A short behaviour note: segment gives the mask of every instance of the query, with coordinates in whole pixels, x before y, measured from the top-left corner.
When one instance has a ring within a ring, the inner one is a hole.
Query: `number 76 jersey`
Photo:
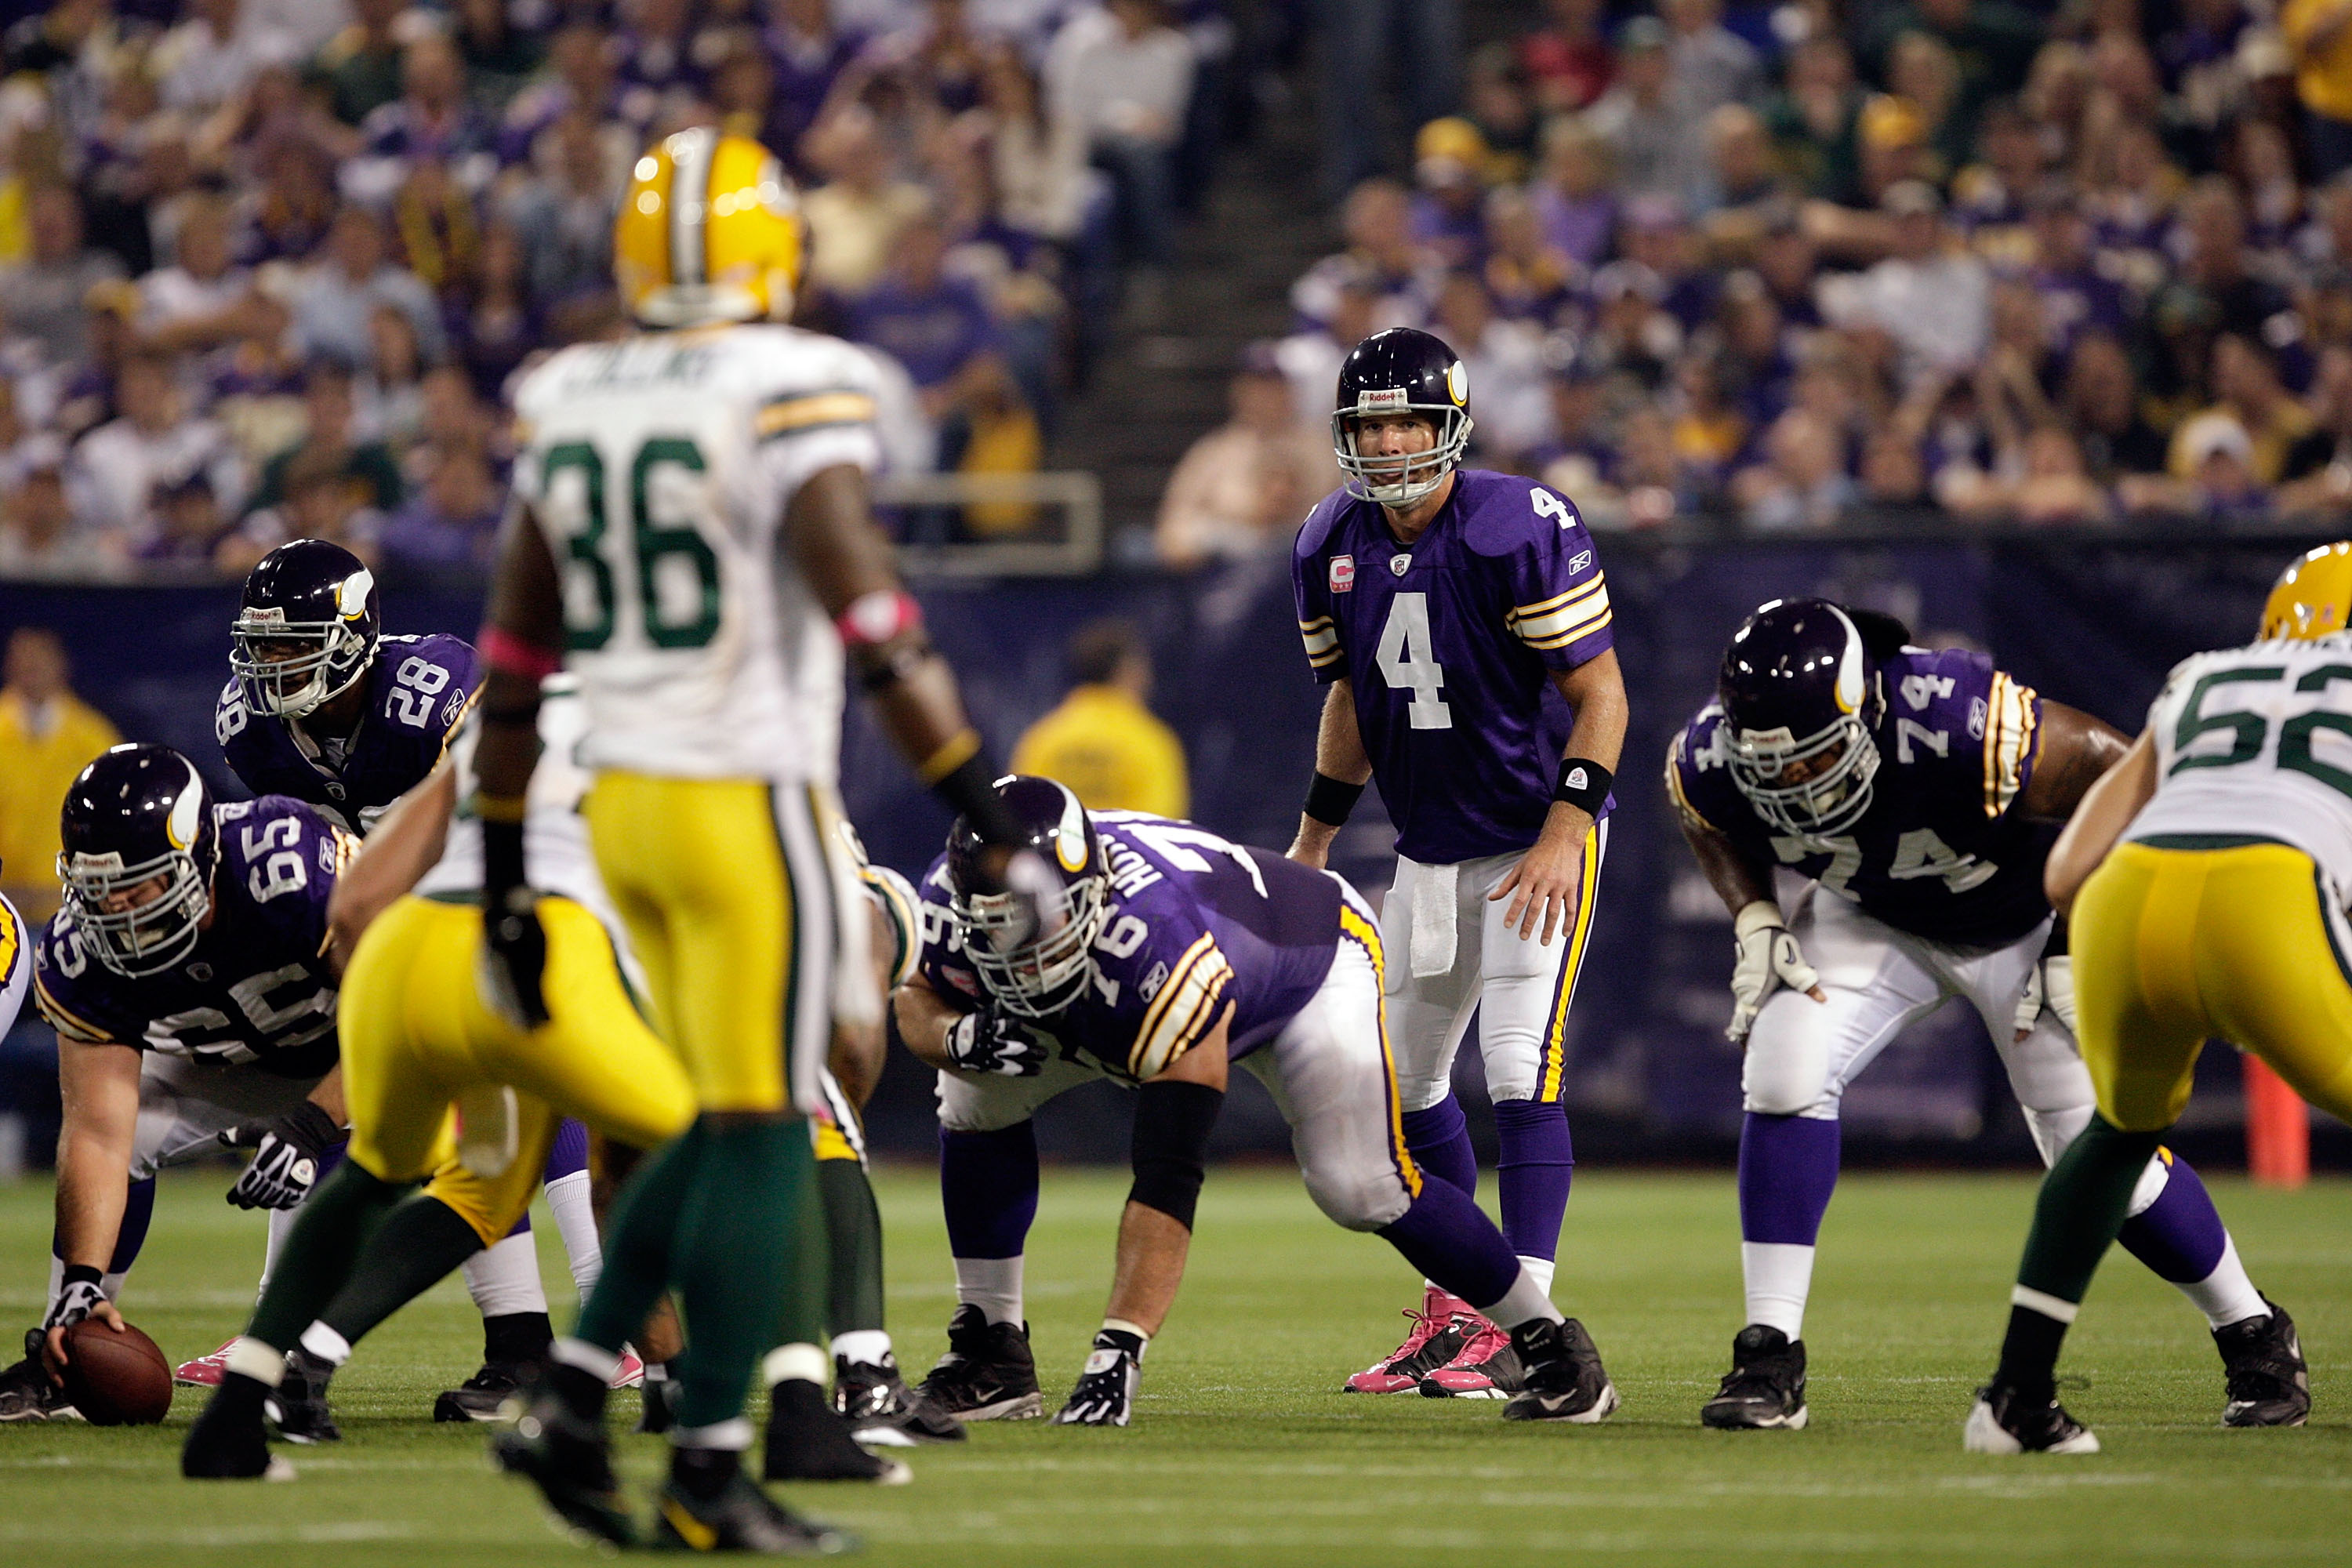
[[[1750,858],[1787,868],[1843,896],[1896,930],[1930,941],[1963,946],[2002,947],[2032,932],[2051,912],[2042,887],[2042,867],[2057,830],[2026,816],[2021,804],[2036,759],[2042,700],[1977,652],[1906,647],[1880,665],[1884,703],[1871,739],[1881,755],[1871,805],[1848,832],[1822,838],[1783,836],[1759,817],[1732,781],[1727,765],[1730,741],[1720,705],[1709,702],[1670,743],[1665,775],[1668,795],[1685,821],[1727,837]]]
[[[568,667],[577,675],[589,725],[579,760],[586,766],[673,777],[831,783],[836,771],[843,691],[843,652],[830,619],[779,542],[785,513],[798,489],[820,471],[845,464],[870,472],[879,462],[873,369],[859,352],[840,341],[785,327],[759,325],[656,333],[562,350],[528,375],[514,396],[525,442],[514,488],[541,527],[561,576]]]
[[[2177,667],[2150,709],[2147,724],[2158,767],[2157,792],[2126,830],[2126,838],[2192,848],[2256,838],[2284,843],[2310,856],[2328,879],[2338,909],[2352,900],[2352,635],[2339,634],[2314,640],[2278,640],[2195,655]]]

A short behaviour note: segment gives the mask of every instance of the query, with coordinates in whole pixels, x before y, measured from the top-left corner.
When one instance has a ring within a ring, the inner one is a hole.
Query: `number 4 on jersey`
[[[1450,708],[1438,695],[1444,683],[1444,670],[1434,657],[1425,593],[1400,593],[1395,595],[1376,650],[1376,663],[1391,689],[1411,692],[1410,721],[1412,729],[1449,729],[1454,726]]]

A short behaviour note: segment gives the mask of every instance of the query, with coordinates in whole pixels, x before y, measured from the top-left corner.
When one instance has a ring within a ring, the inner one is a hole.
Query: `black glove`
[[[1014,1077],[1035,1077],[1051,1058],[1050,1047],[1023,1023],[1006,1016],[992,1006],[965,1015],[950,1026],[946,1039],[946,1053],[953,1067],[967,1072]]]
[[[1126,1331],[1105,1328],[1097,1333],[1086,1365],[1066,1405],[1053,1416],[1053,1424],[1125,1427],[1130,1424],[1132,1400],[1139,1377],[1139,1366],[1146,1342],[1140,1335]]]
[[[321,1154],[343,1139],[343,1131],[327,1112],[312,1101],[305,1100],[287,1115],[271,1121],[243,1123],[221,1134],[219,1142],[231,1148],[254,1148],[255,1155],[225,1198],[231,1205],[247,1209],[290,1209],[305,1199],[316,1180]]]
[[[67,1268],[60,1294],[50,1309],[40,1329],[27,1332],[28,1358],[39,1360],[39,1344],[47,1330],[69,1326],[89,1317],[105,1300],[100,1270],[87,1266]]]
[[[483,822],[485,867],[483,981],[490,1005],[526,1029],[536,1029],[550,1021],[541,985],[547,953],[546,935],[536,911],[536,896],[524,879],[521,822]]]

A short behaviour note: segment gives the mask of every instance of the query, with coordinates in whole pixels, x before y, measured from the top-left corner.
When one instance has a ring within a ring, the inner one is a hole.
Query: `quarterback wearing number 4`
[[[1315,507],[1298,533],[1292,569],[1297,619],[1315,679],[1328,685],[1310,789],[1291,857],[1318,868],[1366,782],[1376,781],[1396,830],[1397,871],[1382,913],[1388,1010],[1406,1139],[1418,1166],[1471,1192],[1478,1173],[1462,1112],[1450,1089],[1453,1060],[1474,1015],[1497,1129],[1502,1230],[1530,1275],[1549,1290],[1573,1163],[1562,1097],[1568,1013],[1588,941],[1628,706],[1612,641],[1609,598],[1593,544],[1572,504],[1528,479],[1457,468],[1472,429],[1465,366],[1441,340],[1400,327],[1366,338],[1341,366],[1331,434],[1347,485]],[[1346,1384],[1350,1391],[1505,1398],[1523,1371],[1504,1331],[1431,1280],[1404,1344]],[[1574,713],[1564,753],[1543,710],[1549,687]]]
[[[1808,598],[1765,604],[1732,637],[1718,692],[1670,744],[1665,782],[1696,858],[1736,920],[1733,1039],[1745,1043],[1745,1115],[1738,1178],[1747,1324],[1735,1339],[1733,1369],[1701,1415],[1710,1427],[1790,1428],[1806,1425],[1803,1317],[1819,1228],[1837,1177],[1842,1094],[1906,1026],[1958,994],[1973,1004],[1991,1036],[2042,1158],[2054,1162],[2092,1120],[2092,1078],[2075,1047],[2071,963],[2041,884],[2053,829],[2125,750],[2122,736],[2086,714],[2041,698],[1971,651],[1918,648],[1893,618]],[[2165,1150],[2148,1150],[2135,1177],[2126,1245],[2205,1314],[2226,1368],[2231,1426],[2299,1422],[2308,1398],[2263,1372],[2294,1340],[2292,1324],[2255,1290],[2196,1173]],[[1784,906],[1774,896],[1776,865],[1803,879]]]

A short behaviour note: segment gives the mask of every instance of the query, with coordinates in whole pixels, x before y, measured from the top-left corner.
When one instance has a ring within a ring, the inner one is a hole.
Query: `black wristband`
[[[1570,757],[1563,760],[1552,800],[1572,805],[1597,818],[1609,795],[1614,779],[1611,770],[1591,759]]]
[[[272,1129],[282,1140],[294,1145],[304,1154],[313,1158],[343,1137],[343,1130],[331,1115],[313,1101],[306,1100],[271,1124]]]
[[[68,1287],[76,1284],[102,1285],[103,1274],[101,1268],[87,1265],[68,1265],[63,1268],[60,1282],[62,1286]]]
[[[1318,772],[1314,773],[1303,808],[1304,815],[1313,820],[1335,828],[1345,825],[1366,787],[1362,784],[1352,784]]]
[[[485,890],[488,900],[498,902],[509,889],[527,885],[524,848],[524,826],[520,821],[498,821],[485,818],[482,822]]]
[[[1016,847],[1024,841],[1024,829],[1004,804],[994,784],[1000,772],[983,752],[978,752],[936,783],[933,791],[969,823],[983,843]]]

